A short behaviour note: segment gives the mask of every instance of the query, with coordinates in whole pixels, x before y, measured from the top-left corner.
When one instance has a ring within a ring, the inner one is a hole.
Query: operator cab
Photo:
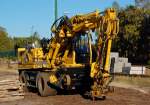
[[[89,64],[90,62],[90,49],[89,38],[87,33],[85,34],[86,33],[81,33],[77,35],[76,36],[73,41],[73,45],[76,53],[76,63]]]

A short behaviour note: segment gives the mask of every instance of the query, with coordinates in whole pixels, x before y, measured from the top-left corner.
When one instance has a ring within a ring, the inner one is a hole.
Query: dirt
[[[150,105],[150,94],[148,91],[145,93],[133,88],[130,89],[130,86],[125,88],[122,88],[121,86],[114,84],[118,87],[115,87],[115,92],[111,94],[108,94],[105,100],[98,100],[93,102],[92,100],[83,98],[82,96],[78,94],[70,95],[61,95],[45,97],[41,97],[36,93],[26,93],[24,97],[19,99],[19,98],[11,100],[4,101],[0,101],[0,105]],[[0,68],[0,81],[5,79],[12,78],[18,78],[16,70],[9,70],[6,68],[2,70],[2,68]],[[123,87],[125,86],[123,85],[122,85]]]
[[[27,93],[24,99],[1,103],[0,105],[93,105],[91,104],[96,105],[150,105],[150,99],[149,101],[150,95],[144,94],[139,92],[135,90],[119,88],[116,88],[116,92],[111,95],[108,95],[106,99],[104,100],[98,100],[94,102],[88,99],[85,99],[81,96],[77,94],[75,95],[61,95],[45,97],[41,97],[39,96],[35,93]]]

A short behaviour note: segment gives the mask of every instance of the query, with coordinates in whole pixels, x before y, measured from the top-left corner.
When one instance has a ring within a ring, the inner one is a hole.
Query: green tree
[[[14,37],[14,44],[15,42],[14,46],[15,44],[15,49],[23,47],[26,47],[28,44],[35,43],[36,40],[39,44],[40,40],[40,38],[38,32],[34,32],[34,34],[28,37]]]
[[[149,32],[150,26],[150,10],[146,10],[142,8],[138,8],[134,6],[129,6],[124,9],[120,10],[118,15],[120,22],[120,31],[117,37],[114,42],[113,51],[119,51],[120,55],[126,57],[128,57],[130,61],[131,61],[134,63],[146,63],[150,57],[149,58],[150,54],[149,52],[150,44],[150,30]]]
[[[138,62],[144,62],[149,64],[150,66],[150,10],[147,10],[144,12],[145,16],[144,14],[144,19],[142,23],[142,27],[140,31],[141,36],[140,37],[139,44],[140,42],[139,46],[139,48],[138,52],[140,53],[138,57],[140,59],[142,59]]]
[[[6,51],[14,49],[13,48],[13,42],[12,38],[8,37],[8,34],[5,28],[1,27],[0,28],[0,51]]]

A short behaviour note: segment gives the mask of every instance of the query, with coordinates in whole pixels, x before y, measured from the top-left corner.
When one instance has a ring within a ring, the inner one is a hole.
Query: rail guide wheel
[[[38,91],[40,95],[44,97],[47,96],[53,96],[57,94],[57,90],[53,88],[48,85],[49,79],[49,73],[45,72],[39,72],[37,76],[37,81],[36,79]]]

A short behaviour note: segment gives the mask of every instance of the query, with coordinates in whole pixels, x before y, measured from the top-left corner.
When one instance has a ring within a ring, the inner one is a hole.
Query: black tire
[[[52,88],[49,86],[48,85],[49,77],[49,73],[45,72],[39,72],[37,76],[36,82],[37,80],[36,84],[37,82],[38,93],[39,91],[40,96],[46,97],[47,96],[53,96],[57,94],[57,93],[56,89]]]
[[[21,72],[19,75],[19,81],[21,82],[23,90],[26,92],[29,92],[29,89],[27,85],[27,79],[25,75],[25,73],[26,72],[22,71]]]

